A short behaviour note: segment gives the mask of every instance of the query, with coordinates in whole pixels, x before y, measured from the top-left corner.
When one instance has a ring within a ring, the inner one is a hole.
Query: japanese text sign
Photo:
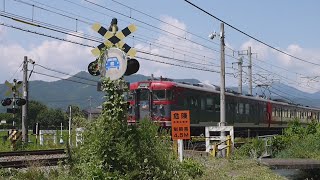
[[[172,134],[172,138],[173,140],[184,139],[190,139],[190,115],[189,110],[185,110],[181,111],[171,111],[171,122]]]

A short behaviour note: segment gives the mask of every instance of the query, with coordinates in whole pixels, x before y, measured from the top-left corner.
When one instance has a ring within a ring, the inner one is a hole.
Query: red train
[[[131,83],[130,86],[130,95],[128,100],[130,103],[128,117],[128,123],[134,123],[143,118],[149,118],[160,123],[164,126],[171,126],[171,111],[176,110],[190,110],[191,127],[195,127],[216,126],[220,119],[220,89],[212,85],[204,84],[193,84],[173,82],[166,79],[159,80],[153,80]],[[227,125],[232,125],[236,128],[249,129],[281,128],[285,127],[288,121],[296,117],[303,122],[308,122],[312,119],[319,121],[320,109],[301,106],[277,100],[270,100],[259,97],[248,96],[226,91],[225,101],[226,99],[226,119]]]

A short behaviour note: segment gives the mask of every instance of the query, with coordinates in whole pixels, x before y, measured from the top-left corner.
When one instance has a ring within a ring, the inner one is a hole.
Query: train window
[[[274,117],[276,115],[275,112],[275,108],[273,108],[272,111],[272,116]]]
[[[191,97],[191,106],[194,107],[198,107],[198,101],[195,97]]]
[[[214,104],[215,110],[216,112],[220,112],[220,98],[216,96],[215,98],[214,96],[214,103],[215,105]]]
[[[190,98],[184,98],[183,103],[184,107],[188,107],[188,99]]]
[[[245,114],[249,114],[250,112],[250,104],[245,104]]]
[[[212,97],[207,97],[206,100],[206,110],[213,111],[214,106],[213,99]]]
[[[205,98],[202,97],[201,100],[201,110],[205,110]]]
[[[128,101],[133,100],[134,95],[133,97],[133,91],[131,91],[125,94],[126,101],[127,100]]]
[[[166,99],[165,92],[165,90],[153,90],[152,94],[153,92],[153,99],[156,100],[162,100]]]
[[[149,100],[149,90],[141,90],[140,93],[140,101],[145,101]]]
[[[244,107],[243,103],[239,103],[238,105],[239,113],[242,114],[244,113]]]
[[[215,104],[215,110],[216,112],[220,112],[220,104]]]
[[[172,90],[166,90],[166,99],[169,100],[173,100],[174,97],[173,92]]]

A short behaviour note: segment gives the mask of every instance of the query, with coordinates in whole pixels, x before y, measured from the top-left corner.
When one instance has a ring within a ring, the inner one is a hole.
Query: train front
[[[128,123],[135,123],[143,119],[150,119],[161,124],[163,126],[171,126],[171,113],[170,115],[172,105],[174,100],[173,97],[173,93],[174,83],[170,81],[163,81],[148,81],[132,83],[130,85],[130,94],[128,100],[129,104],[130,103],[128,111]]]

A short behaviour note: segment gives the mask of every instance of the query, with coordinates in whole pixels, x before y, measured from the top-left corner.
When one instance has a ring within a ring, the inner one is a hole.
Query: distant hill
[[[91,103],[92,107],[96,107],[100,105],[103,101],[103,92],[97,91],[96,83],[99,79],[99,77],[95,77],[86,72],[82,71],[67,79],[68,81],[64,80],[60,80],[51,82],[41,81],[29,81],[29,99],[39,101],[45,104],[50,107],[55,108],[67,109],[68,105],[77,105],[84,109],[90,107],[90,96],[91,98]],[[142,81],[150,79],[150,77],[138,74],[135,74],[124,78],[125,80],[131,83],[133,82]],[[3,99],[5,93],[9,88],[3,84],[0,84],[0,98]],[[199,83],[200,81],[193,79],[178,79],[174,81],[194,83]],[[5,112],[5,108],[1,106],[0,108],[0,112]],[[84,83],[82,84],[78,82]]]
[[[30,100],[36,100],[41,102],[45,104],[50,107],[55,108],[67,109],[68,105],[77,105],[84,109],[90,107],[90,96],[91,98],[91,104],[93,108],[102,104],[104,94],[102,92],[98,92],[96,86],[96,81],[98,81],[99,77],[92,77],[89,73],[82,71],[73,76],[67,79],[70,81],[60,80],[51,82],[39,81],[31,81],[29,85],[29,96]],[[253,95],[261,95],[263,91],[268,97],[271,91],[271,98],[278,98],[282,99],[286,98],[291,100],[296,103],[316,107],[320,107],[320,92],[314,93],[312,94],[303,92],[293,87],[288,86],[280,83],[275,83],[269,88],[270,92],[261,88],[253,88]],[[138,74],[135,74],[124,78],[125,80],[131,83],[134,82],[147,80],[151,78],[151,77]],[[188,82],[194,84],[201,82],[196,79],[176,79],[173,81],[180,82]],[[8,89],[4,84],[0,84],[0,98],[3,99],[5,91]],[[244,87],[243,91],[245,95],[249,88]],[[1,106],[0,108],[0,112],[5,112],[5,108]],[[237,91],[237,87],[231,87],[231,89]],[[285,94],[291,94],[289,96]],[[78,83],[80,82],[85,84]]]

